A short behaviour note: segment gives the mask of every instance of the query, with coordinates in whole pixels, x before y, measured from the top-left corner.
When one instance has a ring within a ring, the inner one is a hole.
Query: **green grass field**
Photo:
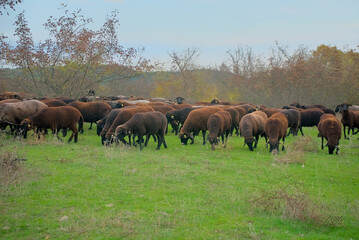
[[[79,143],[62,143],[52,136],[37,141],[32,132],[26,140],[13,138],[0,133],[1,159],[26,159],[26,161],[17,161],[7,168],[2,165],[0,192],[0,239],[359,239],[359,144],[358,135],[348,140],[341,140],[341,149],[339,155],[329,155],[327,149],[321,150],[316,128],[304,128],[305,137],[288,137],[286,141],[287,151],[272,156],[265,147],[264,139],[260,139],[258,148],[251,152],[243,144],[243,138],[235,136],[229,138],[226,149],[220,145],[212,152],[209,144],[202,146],[200,138],[196,137],[194,145],[182,146],[179,139],[170,132],[166,137],[168,149],[155,150],[156,143],[151,139],[148,147],[141,151],[137,148],[123,146],[103,147],[95,129],[79,135]],[[10,173],[4,176],[6,168]]]

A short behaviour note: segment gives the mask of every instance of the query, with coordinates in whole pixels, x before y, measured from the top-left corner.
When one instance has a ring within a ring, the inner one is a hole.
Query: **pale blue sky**
[[[199,49],[201,55],[197,62],[205,66],[219,65],[227,59],[226,50],[235,49],[238,45],[251,47],[254,52],[265,56],[275,44],[275,40],[289,49],[296,49],[300,44],[314,50],[319,44],[325,44],[342,48],[356,48],[359,44],[359,0],[353,0],[224,0],[91,0],[23,0],[24,2],[16,6],[16,12],[9,10],[9,15],[0,15],[0,32],[11,37],[14,32],[13,23],[16,15],[24,10],[35,40],[44,40],[48,36],[42,25],[50,15],[59,16],[63,13],[59,9],[62,3],[67,4],[70,10],[82,9],[84,15],[94,20],[93,28],[99,28],[104,22],[105,16],[115,9],[119,11],[120,24],[119,33],[120,41],[126,46],[145,47],[146,51],[144,56],[164,62],[169,62],[168,51],[181,51],[185,49],[194,47]]]

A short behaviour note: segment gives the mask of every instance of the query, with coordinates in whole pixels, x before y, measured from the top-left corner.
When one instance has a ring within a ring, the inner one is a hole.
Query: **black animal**
[[[324,113],[324,111],[318,108],[312,108],[308,109],[300,110],[301,120],[301,124],[299,128],[300,132],[301,132],[302,136],[304,136],[303,132],[302,127],[308,127],[317,126],[320,120],[320,118]]]
[[[188,115],[191,111],[195,109],[196,108],[188,107],[186,108],[185,108],[177,110],[172,110],[167,112],[166,114],[167,122],[171,125],[172,129],[172,133],[174,130],[176,136],[182,127]]]
[[[295,109],[287,109],[279,111],[282,113],[287,117],[288,122],[288,126],[290,129],[288,133],[288,136],[291,132],[293,135],[293,136],[297,136],[298,130],[300,126],[301,122],[301,115],[299,111]]]

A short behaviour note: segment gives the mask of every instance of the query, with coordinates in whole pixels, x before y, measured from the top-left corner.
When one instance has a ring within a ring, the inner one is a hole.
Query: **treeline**
[[[331,107],[343,102],[359,104],[359,49],[340,50],[335,46],[320,45],[314,51],[302,47],[290,52],[276,43],[270,55],[266,57],[255,55],[250,48],[238,47],[227,52],[228,60],[220,65],[212,67],[204,67],[198,64],[199,49],[189,48],[182,52],[170,51],[171,69],[161,70],[161,63],[151,61],[143,57],[144,49],[126,48],[120,44],[117,33],[119,24],[118,13],[114,10],[99,30],[88,29],[88,25],[93,19],[83,17],[80,11],[71,12],[63,5],[63,16],[59,18],[49,17],[44,26],[49,33],[49,38],[41,42],[35,42],[24,13],[19,14],[15,23],[15,35],[18,39],[15,44],[8,41],[6,36],[0,35],[0,91],[13,91],[30,93],[37,97],[69,96],[75,98],[87,94],[90,89],[95,91],[97,95],[131,95],[147,97],[164,97],[170,100],[180,96],[192,101],[209,101],[214,98],[235,102],[248,102],[277,107],[295,101],[305,104],[319,103]]]
[[[240,47],[232,51],[228,51],[230,61],[212,69],[203,70],[192,70],[169,74],[164,78],[162,72],[155,82],[155,86],[151,94],[161,96],[172,99],[179,95],[186,97],[195,101],[208,100],[215,98],[237,102],[244,102],[259,103],[269,106],[282,106],[291,102],[296,101],[305,104],[317,103],[332,107],[342,102],[359,103],[359,53],[352,49],[344,51],[334,46],[320,45],[314,52],[304,48],[299,48],[291,54],[277,44],[268,60],[255,56],[249,48],[244,49]]]

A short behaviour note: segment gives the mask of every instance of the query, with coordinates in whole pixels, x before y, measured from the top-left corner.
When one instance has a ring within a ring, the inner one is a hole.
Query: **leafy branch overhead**
[[[118,12],[114,11],[106,17],[106,21],[99,30],[91,30],[89,26],[92,22],[92,18],[86,18],[81,14],[81,10],[70,12],[66,5],[62,5],[63,15],[59,18],[50,16],[44,25],[45,29],[49,32],[49,38],[43,41],[34,43],[28,23],[25,18],[24,12],[19,14],[15,23],[16,28],[15,34],[18,38],[14,47],[5,42],[5,36],[0,39],[2,48],[1,51],[7,53],[1,56],[6,63],[22,70],[23,89],[25,89],[41,96],[50,93],[50,95],[63,95],[78,96],[84,94],[90,89],[96,88],[102,83],[108,81],[119,81],[125,78],[132,77],[142,71],[151,71],[154,67],[150,61],[142,56],[144,49],[130,48],[125,48],[119,43],[118,34],[119,23]]]

